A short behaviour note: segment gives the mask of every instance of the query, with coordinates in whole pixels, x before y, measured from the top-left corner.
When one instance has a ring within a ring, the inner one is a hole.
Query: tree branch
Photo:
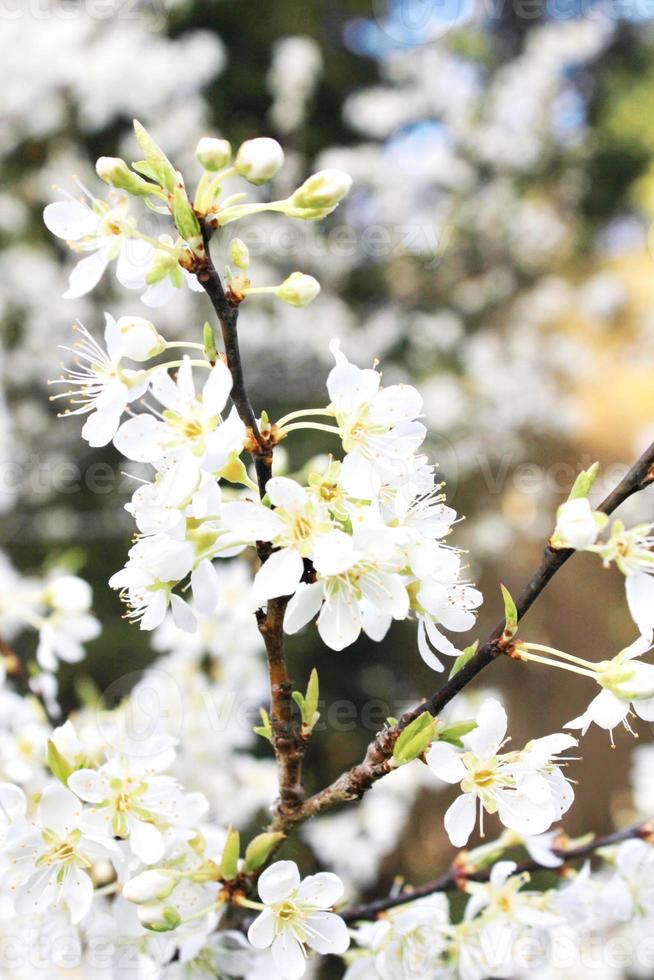
[[[432,881],[399,894],[346,909],[338,914],[348,923],[373,919],[382,913],[415,900],[438,893],[462,889],[468,881],[484,883],[489,880],[492,867],[477,871],[466,872],[464,864],[454,861],[449,871]],[[571,848],[559,847],[552,848],[552,853],[563,861],[565,865],[577,859],[587,857],[602,848],[617,844],[630,839],[643,839],[651,842],[654,831],[654,825],[646,822],[595,839],[586,844]],[[562,866],[552,869],[533,860],[522,863],[516,867],[514,874],[544,870],[556,871]]]
[[[343,774],[332,784],[308,799],[295,816],[298,821],[302,821],[338,804],[360,798],[376,781],[391,770],[390,762],[394,744],[401,731],[412,721],[425,711],[435,716],[483,670],[506,650],[501,638],[506,624],[502,621],[495,628],[470,660],[432,696],[403,714],[397,725],[382,731],[368,746],[364,760]],[[547,545],[540,564],[516,601],[518,619],[522,619],[558,571],[574,553],[574,549],[554,550]],[[654,482],[654,442],[597,509],[609,515],[629,498]]]
[[[302,803],[304,794],[301,782],[301,771],[306,745],[296,718],[292,696],[292,684],[287,671],[284,648],[283,619],[289,596],[268,600],[266,610],[257,613],[257,623],[266,647],[271,691],[271,705],[270,716],[273,743],[279,771],[279,798],[274,815],[273,829],[283,832],[289,823],[286,814],[294,814]],[[212,232],[202,219],[201,225],[206,255],[196,273],[213,306],[220,324],[226,360],[233,382],[231,397],[238,413],[248,432],[250,450],[256,470],[260,496],[265,496],[266,485],[272,474],[274,439],[269,439],[261,432],[246,388],[239,346],[237,325],[239,312],[239,302],[231,299],[225,290],[211,258],[209,244]],[[257,549],[261,564],[265,563],[272,551],[267,543],[259,542]]]

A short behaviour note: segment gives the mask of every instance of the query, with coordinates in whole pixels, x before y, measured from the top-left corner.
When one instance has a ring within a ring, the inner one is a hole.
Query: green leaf
[[[173,193],[176,182],[176,173],[171,163],[158,145],[138,120],[134,120],[134,128],[136,139],[144,155],[150,171],[149,175],[167,191]]]
[[[450,679],[454,677],[461,669],[475,654],[478,648],[479,641],[475,639],[474,643],[465,648],[455,661],[449,676]]]
[[[205,356],[212,364],[217,360],[217,351],[214,331],[212,326],[208,321],[204,323],[203,330],[203,339]]]
[[[284,840],[286,835],[281,833],[269,832],[265,832],[254,838],[249,844],[245,853],[244,870],[247,874],[255,871],[265,864],[273,850],[281,840]]]
[[[461,749],[463,746],[462,738],[469,733],[478,727],[476,720],[467,720],[461,722],[455,723],[446,727],[438,733],[438,740],[446,742],[455,745]]]
[[[305,696],[299,691],[292,692],[292,696],[301,713],[302,723],[302,733],[305,738],[310,734],[321,716],[317,709],[319,701],[319,682],[317,670],[314,668],[311,673]]]
[[[152,167],[145,161],[136,161],[132,163],[132,169],[133,169],[144,176],[152,180],[156,181],[157,177]]]
[[[595,462],[592,466],[587,469],[580,472],[575,481],[569,495],[568,500],[571,500],[588,497],[590,491],[595,481],[599,471],[599,462]]]
[[[395,765],[402,765],[419,757],[424,753],[436,736],[438,721],[428,711],[424,711],[404,729],[396,741],[393,750],[393,758]]]
[[[185,189],[177,184],[174,189],[173,196],[173,216],[176,227],[180,235],[195,252],[202,243],[202,235],[198,219],[187,197]]]
[[[69,777],[74,770],[73,768],[61,754],[53,741],[50,738],[47,743],[47,763],[53,776],[66,786]]]
[[[273,742],[273,735],[270,721],[268,713],[264,708],[260,708],[260,714],[262,721],[262,725],[254,727],[254,732],[267,740],[272,744]]]
[[[230,827],[227,832],[227,838],[225,843],[220,865],[220,870],[221,876],[224,880],[229,881],[233,880],[237,877],[238,871],[238,864],[240,852],[240,837],[239,832]]]
[[[504,585],[501,585],[501,588],[504,601],[505,619],[505,635],[512,637],[517,633],[518,627],[518,615],[515,603],[511,595]]]

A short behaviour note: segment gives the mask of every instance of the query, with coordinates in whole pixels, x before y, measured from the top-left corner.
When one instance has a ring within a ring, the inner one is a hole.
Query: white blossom
[[[462,792],[445,813],[445,827],[452,843],[459,848],[465,846],[474,828],[479,807],[480,828],[483,835],[483,812],[497,813],[503,825],[527,837],[545,832],[572,804],[574,793],[561,771],[557,754],[577,744],[574,738],[559,733],[530,741],[523,750],[504,753],[500,751],[505,742],[507,723],[506,713],[497,701],[491,698],[484,702],[477,718],[477,727],[463,738],[464,749],[460,750],[444,742],[434,742],[427,754],[427,763],[438,778],[448,783],[459,784]]]
[[[258,881],[259,896],[265,907],[249,929],[248,938],[252,945],[260,949],[271,948],[275,966],[284,980],[297,980],[305,974],[306,946],[322,954],[343,954],[349,945],[349,936],[344,921],[330,910],[341,898],[343,891],[342,883],[336,875],[324,871],[301,880],[297,865],[290,861],[279,861],[265,870]]]

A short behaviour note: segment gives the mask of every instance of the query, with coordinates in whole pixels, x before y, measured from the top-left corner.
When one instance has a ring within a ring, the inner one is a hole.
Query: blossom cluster
[[[487,884],[461,879],[467,901],[462,919],[455,918],[446,895],[437,894],[394,908],[377,922],[361,924],[353,932],[357,948],[348,954],[347,980],[411,980],[418,977],[434,980],[457,977],[461,980],[482,980],[489,976],[505,978],[588,976],[606,976],[609,963],[602,960],[601,948],[620,950],[621,964],[644,977],[651,968],[651,953],[643,952],[642,938],[651,927],[654,906],[651,895],[654,855],[651,844],[638,839],[601,851],[606,864],[596,873],[588,863],[568,876],[558,888],[529,890],[530,873],[518,871],[515,861],[503,859],[494,862]],[[547,861],[545,841],[528,842]],[[500,840],[487,848],[501,855],[506,845]],[[552,854],[550,865],[555,867],[557,860]],[[482,848],[476,854],[483,860]]]
[[[305,482],[277,476],[267,482],[262,503],[238,496],[235,486],[256,487],[241,457],[251,436],[235,405],[227,410],[233,382],[229,367],[203,341],[167,342],[150,321],[138,316],[116,319],[107,314],[103,347],[81,326],[75,366],[61,380],[76,414],[88,415],[82,434],[94,447],[112,442],[126,458],[155,467],[155,477],[136,488],[129,508],[140,532],[124,568],[109,580],[128,602],[129,616],[147,630],[159,626],[169,606],[180,629],[195,630],[197,615],[180,592],[190,589],[196,611],[211,614],[220,596],[214,562],[265,541],[272,551],[253,580],[253,607],[280,596],[292,596],[285,619],[286,632],[294,632],[316,617],[321,638],[335,651],[351,645],[363,630],[374,640],[382,640],[393,620],[417,618],[421,656],[435,669],[443,669],[433,649],[455,656],[459,652],[442,630],[465,631],[472,627],[482,595],[465,581],[460,553],[443,543],[457,515],[445,502],[427,459],[419,451],[427,431],[420,419],[422,400],[415,387],[399,384],[382,387],[380,371],[351,364],[334,340],[330,346],[336,363],[327,380],[328,405],[291,412],[272,425],[263,416],[257,424],[275,443],[304,428],[331,433],[344,454],[307,473]],[[144,265],[152,284],[163,282],[157,270],[163,260],[175,276],[196,267],[207,249],[196,215],[203,214],[205,223],[226,224],[267,208],[312,221],[329,214],[349,190],[349,177],[336,171],[318,172],[286,200],[268,205],[220,202],[223,175],[234,172],[255,185],[270,180],[284,160],[277,142],[266,138],[244,142],[231,165],[231,147],[223,140],[205,138],[198,144],[197,157],[204,169],[191,209],[182,178],[138,123],[135,133],[147,160],[130,170],[122,160],[99,160],[98,173],[119,191],[166,201],[178,230],[187,236],[175,244],[144,238],[134,220],[102,203],[59,202],[46,207],[45,220],[52,231],[93,255],[75,266],[69,297],[92,287],[112,257],[118,257],[117,277],[126,285],[134,282],[126,250],[133,240],[149,249]],[[316,293],[299,272],[273,290],[282,299],[300,306]],[[227,287],[235,302],[268,288],[251,286],[248,278],[228,272]],[[172,347],[200,350],[199,356],[163,362],[158,358]],[[247,248],[234,240],[229,255],[240,270],[248,269]],[[198,387],[194,371],[207,372]]]
[[[46,736],[18,775],[2,784],[3,886],[8,907],[38,931],[56,915],[84,946],[111,926],[118,941],[132,940],[151,972],[164,976],[200,968],[253,980],[258,975],[294,980],[306,974],[309,951],[348,956],[348,978],[402,980],[417,976],[517,976],[522,967],[515,949],[524,932],[537,948],[550,930],[570,927],[573,908],[607,902],[607,916],[625,921],[649,912],[646,890],[652,861],[647,841],[630,841],[608,856],[615,873],[595,876],[584,868],[562,889],[532,892],[504,851],[522,844],[540,866],[557,866],[552,827],[572,805],[573,791],[562,769],[577,740],[560,732],[531,740],[520,750],[506,750],[507,717],[497,699],[487,697],[471,718],[455,724],[424,713],[403,729],[388,721],[396,737],[387,769],[421,768],[462,790],[445,814],[444,827],[455,847],[464,847],[486,814],[496,814],[506,829],[499,841],[459,859],[457,884],[469,897],[462,922],[452,919],[446,898],[431,895],[353,933],[359,950],[347,955],[351,936],[338,911],[346,889],[331,871],[302,878],[296,862],[274,859],[285,833],[250,831],[277,792],[269,763],[243,755],[253,742],[252,725],[232,724],[229,694],[262,702],[261,642],[252,614],[282,608],[287,634],[315,622],[323,643],[340,652],[362,634],[381,642],[395,621],[415,619],[419,654],[435,670],[444,670],[438,654],[457,657],[453,673],[474,654],[474,643],[461,653],[449,636],[472,629],[482,595],[468,580],[462,552],[446,542],[457,519],[424,452],[423,397],[411,384],[384,384],[376,363],[363,368],[350,361],[334,339],[325,402],[272,419],[263,411],[256,418],[247,402],[225,317],[263,293],[295,307],[314,301],[321,287],[313,277],[296,271],[276,286],[252,285],[248,248],[232,238],[223,285],[212,264],[210,239],[226,225],[266,211],[309,222],[329,216],[350,191],[350,176],[331,167],[311,176],[286,198],[269,202],[224,192],[224,182],[239,179],[256,188],[274,179],[285,161],[279,143],[266,137],[244,142],[234,154],[227,140],[205,136],[195,152],[202,171],[194,194],[146,129],[134,124],[143,159],[129,166],[120,158],[100,158],[96,170],[111,189],[108,202],[92,194],[48,205],[43,218],[51,231],[84,256],[71,272],[66,298],[77,299],[91,290],[114,260],[118,280],[152,308],[165,304],[183,287],[211,293],[226,340],[224,356],[208,323],[196,339],[172,340],[142,316],[105,317],[104,344],[83,326],[55,399],[70,398],[69,414],[85,416],[82,435],[93,448],[111,444],[129,461],[148,468],[126,506],[138,529],[125,565],[109,581],[128,605],[128,617],[152,634],[163,656],[116,711],[86,713],[52,731],[41,716],[30,749]],[[626,718],[631,701],[642,718],[654,717],[652,667],[637,660],[651,645],[652,534],[649,524],[628,531],[617,521],[607,542],[598,542],[605,523],[578,488],[560,512],[551,548],[577,547],[596,552],[626,573],[628,600],[642,637],[612,661],[596,663],[517,638],[517,609],[505,591],[506,628],[497,643],[515,659],[555,664],[599,682],[601,702],[567,727]],[[82,581],[70,576],[38,592],[39,663],[48,671],[61,659],[76,660],[94,623]],[[312,457],[296,472],[250,466],[298,432],[313,432],[336,443],[330,456]],[[172,222],[171,234],[147,235],[130,211],[132,196]],[[220,928],[227,904],[258,913],[243,934]],[[291,692],[302,713],[301,738],[308,740],[319,713],[308,693]],[[229,718],[217,741],[203,717],[208,706]],[[264,708],[262,733],[282,755]],[[133,723],[149,723],[148,737],[134,738]],[[483,864],[493,865],[485,882],[474,877]],[[240,833],[252,838],[242,854]]]

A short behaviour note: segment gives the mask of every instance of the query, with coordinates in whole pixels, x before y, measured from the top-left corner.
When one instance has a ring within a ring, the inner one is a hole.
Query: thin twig
[[[489,881],[492,867],[466,873],[464,866],[455,861],[449,871],[434,880],[398,894],[346,909],[338,914],[348,923],[373,919],[387,911],[433,894],[463,889],[468,881],[482,883]],[[561,859],[564,865],[581,858],[587,857],[599,850],[632,839],[641,839],[651,841],[654,828],[651,823],[641,823],[629,828],[596,838],[588,843],[571,848],[559,847],[552,848],[553,855]],[[517,874],[541,870],[558,871],[562,866],[551,868],[532,860],[518,865],[513,873]]]
[[[267,600],[266,610],[257,614],[257,623],[266,647],[271,691],[271,707],[270,716],[273,744],[279,768],[279,796],[273,820],[273,829],[284,832],[290,822],[288,814],[293,815],[302,804],[304,793],[301,781],[301,771],[306,745],[296,718],[292,693],[292,683],[287,670],[284,648],[283,619],[289,596]],[[220,324],[226,360],[233,382],[231,397],[238,414],[248,431],[249,447],[255,466],[260,495],[264,496],[272,471],[274,440],[267,440],[260,430],[246,387],[240,352],[237,325],[240,305],[227,294],[211,258],[209,244],[212,232],[202,220],[201,224],[206,255],[196,273],[214,308]],[[268,544],[260,541],[257,549],[260,561],[263,565],[272,551]]]
[[[502,620],[495,628],[470,660],[432,696],[402,715],[397,725],[385,729],[369,744],[363,761],[338,777],[331,785],[310,797],[296,814],[297,821],[303,821],[335,805],[360,798],[376,781],[391,770],[390,760],[395,742],[401,731],[412,721],[425,711],[435,716],[483,670],[506,650],[502,640],[505,624]],[[629,498],[654,482],[654,442],[597,509],[609,515]],[[518,618],[522,619],[558,571],[574,553],[573,549],[554,550],[547,545],[540,565],[516,600]]]

